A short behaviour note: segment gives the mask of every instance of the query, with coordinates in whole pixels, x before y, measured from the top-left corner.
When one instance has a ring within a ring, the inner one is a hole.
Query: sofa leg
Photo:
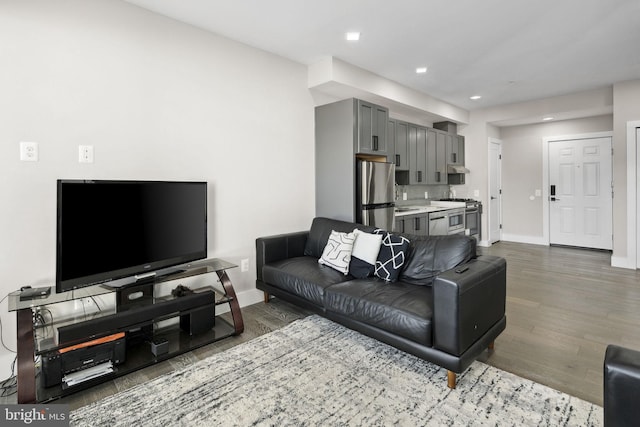
[[[495,345],[495,341],[491,341],[488,346],[489,351],[490,350],[494,350]]]
[[[447,378],[448,384],[447,384],[449,388],[454,389],[456,388],[456,373],[448,370],[447,373]]]
[[[264,292],[264,303],[269,303],[270,298],[270,294],[266,292]]]

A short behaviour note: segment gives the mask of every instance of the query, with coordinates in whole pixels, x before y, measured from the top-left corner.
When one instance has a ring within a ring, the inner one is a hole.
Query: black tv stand
[[[9,295],[9,310],[17,312],[18,346],[18,403],[43,403],[59,398],[184,353],[194,349],[243,332],[244,326],[239,304],[231,282],[226,271],[237,266],[222,260],[210,259],[191,264],[183,271],[117,289],[95,286],[58,294],[54,292],[46,298],[28,301],[19,301],[20,290]],[[113,372],[70,387],[59,385],[45,387],[41,366],[36,368],[33,355],[45,358],[76,345],[80,346],[124,332],[127,337],[125,362],[117,365]],[[113,307],[91,314],[80,320],[65,320],[42,324],[34,324],[34,315],[50,305],[112,294],[116,300]],[[154,295],[155,285],[215,272],[218,280],[205,287],[194,289],[197,298],[192,298]],[[231,316],[230,322],[215,314],[216,306],[228,305]],[[58,341],[52,332],[62,330],[63,342]],[[162,342],[163,352],[158,352],[151,342]],[[176,322],[161,322],[175,318]]]

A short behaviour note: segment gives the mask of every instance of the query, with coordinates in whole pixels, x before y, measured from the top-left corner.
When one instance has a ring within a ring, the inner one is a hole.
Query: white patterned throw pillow
[[[331,234],[324,249],[321,257],[318,261],[320,264],[328,266],[337,270],[346,275],[348,273],[355,237],[354,233],[345,233],[332,230]]]

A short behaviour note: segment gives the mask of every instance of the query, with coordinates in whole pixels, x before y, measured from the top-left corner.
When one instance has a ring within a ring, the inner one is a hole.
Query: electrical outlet
[[[249,259],[242,259],[241,262],[241,272],[245,272],[249,271]]]
[[[38,142],[20,142],[20,161],[32,161],[37,162],[39,157]]]
[[[79,157],[78,161],[81,163],[93,163],[94,161],[94,151],[93,146],[89,145],[80,145],[79,148]]]
[[[479,190],[474,190],[473,194],[475,198],[476,198],[480,197],[480,193]]]
[[[429,198],[428,193],[426,190],[424,193],[424,198],[427,199]]]
[[[407,194],[408,193],[404,192],[402,194],[402,200],[407,200]]]

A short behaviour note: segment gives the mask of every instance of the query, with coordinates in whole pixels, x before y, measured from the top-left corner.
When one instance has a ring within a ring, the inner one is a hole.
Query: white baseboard
[[[260,290],[256,289],[252,289],[250,290],[241,292],[237,294],[238,300],[241,307],[247,306],[264,301],[264,292]]]
[[[548,246],[548,242],[542,237],[534,236],[519,235],[503,233],[502,236],[502,241],[512,242],[517,243],[522,243],[538,245]]]
[[[637,269],[636,263],[632,260],[626,257],[616,257],[612,256],[611,259],[611,266],[614,267],[630,269],[634,270]]]
[[[251,305],[264,301],[264,295],[263,291],[256,289],[251,289],[253,290],[244,291],[236,293],[236,296],[241,307],[245,307]],[[216,314],[222,314],[230,311],[229,304],[223,304],[216,307]]]

